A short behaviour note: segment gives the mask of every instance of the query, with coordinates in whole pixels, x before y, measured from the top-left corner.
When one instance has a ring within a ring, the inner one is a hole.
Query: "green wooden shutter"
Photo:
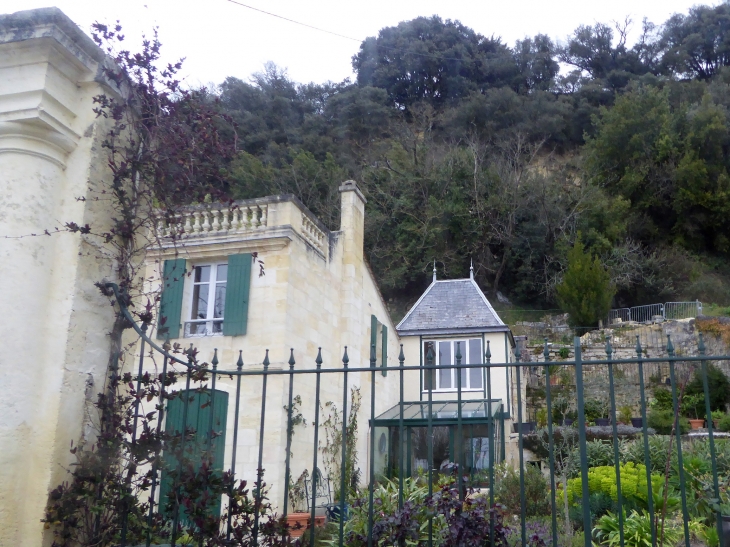
[[[228,257],[228,274],[226,286],[226,295],[223,326],[223,334],[227,336],[246,335],[252,260],[252,256],[249,252],[245,254],[232,255]]]
[[[162,291],[160,303],[158,328],[157,329],[157,339],[163,339],[168,338],[175,339],[180,337],[180,330],[181,314],[185,272],[186,270],[186,259],[164,260],[162,284]]]
[[[371,366],[370,359],[373,346],[377,347],[377,327],[378,323],[377,319],[375,315],[371,315],[371,340],[370,345],[368,348],[367,354],[368,362],[369,366]]]
[[[384,377],[387,376],[387,353],[388,331],[387,326],[383,325],[382,326],[382,369],[383,367],[382,374]]]
[[[195,469],[199,469],[204,454],[207,449],[210,435],[210,413],[213,412],[213,429],[216,433],[210,444],[213,472],[223,473],[228,401],[228,393],[217,389],[211,405],[210,391],[200,392],[191,390],[182,393],[174,399],[168,401],[165,419],[165,431],[170,435],[180,435],[182,431],[185,404],[188,404],[187,429],[196,431],[186,442],[186,454]],[[159,498],[160,510],[162,514],[172,517],[167,506],[170,495],[176,487],[175,478],[180,461],[170,449],[163,452],[162,459]],[[221,507],[221,500],[218,496],[210,514],[220,517]],[[180,509],[181,520],[185,521],[184,508]]]

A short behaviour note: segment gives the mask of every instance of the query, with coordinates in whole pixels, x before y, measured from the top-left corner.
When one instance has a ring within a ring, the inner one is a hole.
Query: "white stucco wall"
[[[104,89],[97,81],[101,50],[56,8],[0,17],[0,187],[0,275],[5,290],[0,291],[0,306],[5,312],[0,319],[0,328],[7,334],[0,357],[0,384],[4,390],[0,402],[0,536],[0,545],[36,546],[42,543],[44,509],[49,491],[65,478],[72,443],[78,444],[82,436],[85,401],[102,387],[109,353],[108,333],[114,312],[92,283],[113,276],[113,264],[99,252],[93,241],[71,233],[41,234],[71,221],[104,229],[110,214],[105,203],[93,200],[104,185],[104,160],[99,161],[101,128],[93,112],[92,98]]]

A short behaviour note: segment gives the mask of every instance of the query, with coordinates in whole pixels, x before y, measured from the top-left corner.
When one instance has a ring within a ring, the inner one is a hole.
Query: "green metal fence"
[[[287,368],[272,370],[267,353],[260,369],[245,369],[241,357],[235,365],[219,369],[217,354],[206,364],[195,350],[158,346],[135,321],[120,298],[119,306],[140,337],[139,362],[131,380],[134,423],[130,425],[130,452],[148,450],[134,461],[146,461],[145,485],[131,493],[146,513],[145,519],[122,516],[118,544],[281,545],[537,545],[567,546],[576,533],[583,545],[693,545],[723,541],[722,514],[729,502],[730,444],[715,428],[712,411],[724,397],[708,379],[718,378],[712,365],[730,360],[730,356],[705,356],[704,339],[699,335],[696,356],[676,356],[671,337],[666,338],[666,356],[647,358],[638,337],[633,358],[615,359],[611,339],[605,341],[603,358],[584,361],[580,338],[573,339],[572,360],[554,361],[546,340],[541,362],[493,363],[488,345],[482,362],[463,363],[458,348],[455,369],[486,368],[487,398],[481,401],[470,399],[461,388],[462,373],[457,374],[457,391],[452,401],[436,400],[430,385],[424,401],[404,401],[404,382],[407,371],[436,370],[433,353],[425,356],[425,363],[409,364],[402,349],[386,380],[398,383],[400,399],[388,412],[376,414],[378,368],[373,346],[368,367],[351,367],[346,347],[339,363],[324,363],[321,356],[291,356]],[[322,382],[332,383],[342,380],[339,470],[326,486],[340,491],[339,499],[322,501],[322,484],[313,479],[305,490],[309,515],[302,538],[293,539],[301,530],[287,525],[291,488],[297,488],[292,475],[292,441],[297,420],[307,419],[313,428],[311,473],[323,467],[320,447]],[[259,386],[261,399],[255,449],[256,478],[250,486],[236,482],[241,414],[250,403],[241,400],[242,383]],[[352,408],[352,375],[362,375],[368,385],[361,436],[367,443],[367,472],[354,481],[348,470],[348,408]],[[285,437],[284,489],[281,499],[267,499],[264,454],[267,417],[280,417]],[[492,399],[490,375],[507,368],[512,396],[510,401]],[[313,386],[314,415],[298,416],[295,391],[298,385]],[[156,408],[160,415],[145,423],[141,385],[158,385]],[[529,384],[542,390],[538,401],[543,424],[530,424],[527,401]],[[706,428],[690,436],[684,430],[684,413],[707,416]],[[667,367],[669,383],[647,382],[643,368],[660,364]],[[605,389],[587,397],[586,379],[596,370],[604,371]],[[619,368],[637,370],[630,395],[616,377]],[[232,436],[229,461],[224,463],[221,439],[229,429]],[[286,387],[274,400],[286,399],[286,406],[272,403],[270,381]],[[233,421],[226,421],[223,405],[234,404]],[[632,417],[617,401],[633,400]],[[218,388],[224,380],[232,387],[225,398]],[[141,443],[157,434],[159,443]],[[603,409],[597,409],[596,400],[602,397]],[[634,425],[618,423],[631,417]]]

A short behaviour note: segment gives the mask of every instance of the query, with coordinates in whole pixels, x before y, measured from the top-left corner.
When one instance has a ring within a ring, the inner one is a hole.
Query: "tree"
[[[482,91],[490,87],[497,87],[511,84],[518,72],[510,49],[497,38],[486,38],[457,21],[443,20],[437,16],[429,18],[421,17],[382,29],[377,38],[369,37],[361,44],[359,52],[353,57],[353,68],[357,75],[357,85],[378,87],[386,90],[392,103],[402,110],[421,100],[427,100],[434,106],[440,106],[466,96],[473,91]]]
[[[718,73],[721,67],[730,65],[730,7],[726,2],[715,6],[696,6],[689,9],[689,15],[675,14],[665,24],[661,39],[663,52],[662,65],[665,70],[681,77],[707,79]]]
[[[557,286],[557,295],[559,304],[569,315],[569,323],[573,326],[589,327],[594,325],[608,313],[615,290],[610,281],[610,277],[598,257],[592,257],[590,253],[584,252],[584,247],[578,237],[568,255],[568,266],[564,274],[562,282]]]

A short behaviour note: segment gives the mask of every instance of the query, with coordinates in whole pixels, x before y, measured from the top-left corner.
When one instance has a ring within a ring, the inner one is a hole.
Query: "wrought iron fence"
[[[340,364],[324,363],[320,353],[302,368],[292,350],[288,368],[272,369],[267,354],[258,368],[245,370],[241,356],[234,367],[219,370],[217,352],[208,364],[201,362],[195,350],[156,345],[119,299],[120,308],[141,338],[137,369],[130,380],[134,421],[129,432],[130,453],[145,462],[143,486],[130,493],[120,526],[117,545],[290,545],[296,541],[312,545],[570,545],[570,535],[583,533],[582,544],[636,545],[626,530],[644,534],[642,545],[693,544],[695,536],[723,538],[722,513],[730,511],[730,442],[717,433],[712,411],[721,397],[707,379],[716,374],[710,364],[729,361],[730,356],[705,356],[704,340],[698,337],[697,356],[677,356],[670,336],[666,342],[666,357],[647,358],[637,337],[634,357],[616,360],[610,339],[601,358],[585,361],[579,337],[573,340],[573,360],[554,361],[546,342],[542,362],[493,363],[488,344],[482,362],[464,364],[456,347],[457,390],[448,401],[427,382],[418,401],[404,401],[406,375],[439,370],[430,352],[423,363],[407,365],[402,345],[397,366],[387,367],[389,381],[397,382],[400,396],[389,411],[376,414],[378,368],[373,347],[368,367],[350,367],[346,347]],[[301,491],[292,474],[295,428],[306,418],[312,426],[310,486]],[[322,382],[342,387],[339,420],[328,426],[340,445],[324,455],[321,449],[323,421]],[[277,442],[284,448],[283,490],[265,485],[264,444]],[[358,376],[369,398],[365,426],[367,433],[351,440],[354,379]],[[462,376],[475,369],[483,370],[487,394],[480,399],[462,390]],[[303,528],[288,523],[289,503],[303,492],[309,497]],[[707,417],[707,428],[693,436],[685,435],[683,415],[689,411]],[[356,444],[365,444],[367,476],[358,478],[350,465]],[[327,483],[338,491],[334,502],[317,487],[324,456],[330,465]],[[505,371],[509,388],[505,401],[492,398],[492,378]],[[303,416],[295,394],[300,385],[315,399],[309,416]],[[645,379],[644,368],[658,364],[667,367],[669,381]],[[627,394],[616,373],[627,368],[636,369],[636,381]],[[591,393],[586,382],[596,370],[605,371],[605,385]],[[156,395],[156,425],[143,421],[150,394]],[[250,489],[236,481],[246,465],[256,473]],[[529,399],[538,400],[541,424],[529,423]],[[261,402],[242,400],[242,384],[253,387]],[[257,421],[255,433],[241,423],[247,412]],[[280,424],[283,437],[266,436],[271,423]],[[543,463],[545,474],[536,472],[530,461]],[[156,430],[161,442],[144,445]],[[235,401],[233,413],[227,410],[229,397]],[[160,390],[144,391],[144,386],[156,384]],[[530,375],[540,378],[530,390]],[[232,444],[223,441],[230,430]],[[306,529],[302,539],[291,538]]]

